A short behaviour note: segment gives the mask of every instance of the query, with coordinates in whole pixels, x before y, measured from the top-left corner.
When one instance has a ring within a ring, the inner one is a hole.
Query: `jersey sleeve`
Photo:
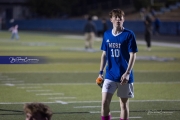
[[[128,46],[128,51],[131,52],[138,52],[137,43],[136,45],[136,40],[135,36],[133,32],[131,32],[129,36],[129,40],[128,43],[129,41]]]

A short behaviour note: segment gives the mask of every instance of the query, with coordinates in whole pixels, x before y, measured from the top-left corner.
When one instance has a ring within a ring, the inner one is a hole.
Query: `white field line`
[[[141,119],[143,117],[139,116],[136,116],[132,117],[128,117],[131,119]],[[113,117],[111,118],[112,120],[115,119],[119,120],[121,118],[119,117]]]
[[[128,118],[132,119],[139,119],[143,117],[140,116],[135,116],[131,117]],[[101,111],[90,111],[91,114],[97,114],[101,113]],[[119,120],[121,118],[119,117],[113,117],[110,119],[118,119]],[[120,111],[111,111],[111,113],[120,113]]]
[[[7,86],[14,86],[16,85],[9,83],[4,84]]]
[[[53,90],[27,90],[25,91],[28,92],[48,92],[49,91],[49,92]]]
[[[16,105],[20,104],[30,103],[32,102],[0,102],[0,104],[5,105],[12,105],[10,104],[15,105],[18,104]],[[54,104],[58,102],[42,102],[40,103],[49,104]]]
[[[54,100],[59,99],[76,99],[76,97],[52,97],[47,99],[56,99]]]
[[[68,102],[64,101],[60,101],[58,100],[54,102],[40,102],[42,103],[51,104],[62,103],[60,102],[68,104],[75,103],[99,103],[102,101],[70,101]],[[180,102],[180,100],[130,100],[130,102]],[[0,104],[21,104],[28,103],[30,102],[0,102]],[[118,100],[116,101],[111,101],[114,102],[120,102]]]
[[[73,108],[100,108],[102,106],[76,106]]]
[[[38,96],[46,96],[59,95],[64,95],[64,93],[42,93],[40,94],[35,94]]]
[[[163,100],[130,100],[130,102],[180,102],[180,100],[165,100],[161,99]],[[70,104],[71,103],[101,103],[101,101],[70,101],[66,102]],[[113,102],[120,102],[117,100],[112,100],[114,101],[110,101]]]
[[[24,74],[22,73],[97,73],[97,71],[69,71],[71,72],[67,71],[9,71],[7,72],[3,71],[0,73],[8,73],[9,74],[20,73]],[[150,73],[155,73],[159,72],[157,73],[165,72],[169,73],[170,72],[180,72],[180,70],[168,70],[170,71],[164,70],[160,70],[162,71],[158,70],[157,71],[155,70],[138,70],[133,72],[143,73],[147,73],[152,72]],[[67,64],[69,64],[68,62]]]
[[[59,101],[56,101],[56,103],[67,104],[69,103],[62,101],[57,100]]]
[[[139,119],[143,117],[140,116],[137,116],[133,117],[128,117],[131,119]]]
[[[134,82],[134,84],[180,84],[180,82]]]
[[[94,114],[95,113],[101,113],[101,111],[90,111],[90,113]],[[120,111],[111,111],[111,113],[120,113]]]
[[[4,83],[24,83],[24,81],[10,81],[7,80],[3,81],[0,82]]]
[[[96,85],[96,83],[28,83],[26,84],[14,84],[17,86],[41,86],[39,85],[44,86],[59,85]],[[134,82],[134,84],[180,84],[180,82]],[[0,84],[0,85],[4,85],[5,84]]]
[[[5,80],[10,81],[14,81],[16,79],[14,78],[2,78],[4,79],[0,78],[0,81],[7,81]]]
[[[2,76],[1,74],[0,79],[8,78],[8,76]],[[1,73],[2,74],[2,73]]]
[[[17,89],[38,89],[43,88],[41,86],[37,87],[39,86],[35,87],[17,87]]]

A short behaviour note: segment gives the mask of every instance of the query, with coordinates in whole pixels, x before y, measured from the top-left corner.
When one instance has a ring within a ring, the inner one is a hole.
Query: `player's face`
[[[115,15],[114,14],[110,20],[112,23],[114,27],[122,27],[123,26],[124,18],[121,14],[121,16]]]
[[[30,113],[26,113],[26,119],[24,120],[46,120],[48,119],[44,118],[39,114],[31,115]]]

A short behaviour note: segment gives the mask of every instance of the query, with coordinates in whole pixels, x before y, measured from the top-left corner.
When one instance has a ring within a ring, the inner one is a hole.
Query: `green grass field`
[[[0,64],[0,120],[24,120],[25,118],[23,111],[23,104],[27,102],[42,102],[50,106],[54,114],[51,120],[69,120],[73,119],[80,120],[100,120],[101,93],[101,89],[95,84],[95,80],[98,76],[101,51],[99,50],[101,42],[96,40],[94,44],[95,52],[88,52],[84,50],[84,41],[80,38],[55,33],[39,32],[26,32],[20,31],[20,40],[10,40],[11,34],[8,32],[4,32],[0,31],[0,56],[43,56],[47,58],[48,62],[45,64]],[[152,45],[152,51],[149,52],[145,50],[145,45],[141,44],[138,44],[139,51],[137,54],[137,59],[134,68],[135,81],[134,85],[135,89],[135,98],[130,99],[130,120],[179,120],[180,118],[180,59],[180,48],[174,47]],[[111,105],[112,119],[119,120],[119,101],[115,94]]]

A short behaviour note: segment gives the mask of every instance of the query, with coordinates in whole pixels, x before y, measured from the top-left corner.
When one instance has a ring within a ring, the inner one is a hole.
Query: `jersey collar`
[[[112,30],[112,34],[113,36],[117,36],[121,34],[124,30],[125,28],[123,26],[123,30],[119,33],[115,35],[113,32],[113,28]]]

